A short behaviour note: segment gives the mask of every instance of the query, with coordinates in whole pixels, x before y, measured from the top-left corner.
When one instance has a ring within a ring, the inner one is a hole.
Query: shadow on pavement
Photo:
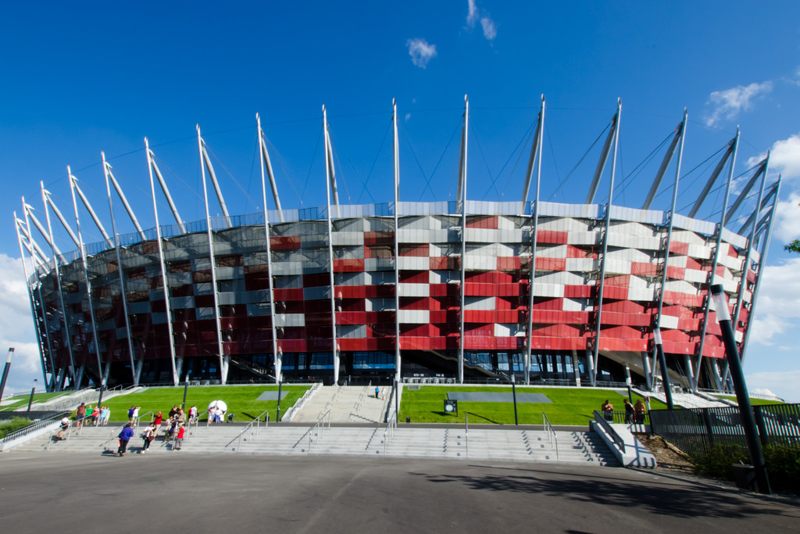
[[[411,473],[417,476],[422,476],[436,484],[462,484],[473,490],[525,493],[535,493],[571,499],[580,502],[597,504],[603,506],[628,508],[635,507],[650,513],[682,518],[706,517],[729,518],[743,518],[764,515],[794,517],[800,517],[800,514],[787,514],[785,509],[762,501],[758,502],[725,490],[712,488],[708,486],[698,487],[688,483],[677,484],[671,483],[666,484],[640,480],[624,480],[607,477],[601,482],[588,479],[585,475],[575,476],[560,474],[558,480],[530,475],[439,475],[419,473]],[[547,477],[547,472],[540,472]]]

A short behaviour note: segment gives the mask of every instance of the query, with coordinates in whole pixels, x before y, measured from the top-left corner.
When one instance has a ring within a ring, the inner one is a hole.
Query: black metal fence
[[[688,453],[701,453],[716,445],[733,445],[746,447],[745,437],[738,407],[722,407],[716,408],[669,410],[657,410],[650,412],[652,430]],[[778,404],[772,405],[754,406],[753,409],[760,439],[763,445],[778,444],[800,447],[800,404]]]

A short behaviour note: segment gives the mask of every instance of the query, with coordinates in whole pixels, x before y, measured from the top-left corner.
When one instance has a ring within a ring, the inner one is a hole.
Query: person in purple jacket
[[[129,424],[128,422],[119,434],[118,436],[119,440],[119,447],[117,452],[120,457],[124,455],[126,451],[128,443],[135,433],[130,422]]]

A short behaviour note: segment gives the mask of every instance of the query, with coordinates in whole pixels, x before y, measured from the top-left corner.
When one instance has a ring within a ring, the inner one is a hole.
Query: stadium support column
[[[199,154],[204,203],[211,274],[212,291],[214,308],[214,315],[217,338],[217,352],[219,360],[220,370],[220,380],[223,385],[227,382],[227,376],[229,364],[229,357],[225,357],[223,345],[221,323],[219,309],[219,303],[214,244],[214,233],[210,216],[207,187],[206,178],[206,164],[204,160],[204,150],[203,141],[199,124],[196,125],[198,149]],[[227,208],[222,209],[226,216],[226,220],[229,221],[227,214]]]
[[[755,316],[757,299],[762,279],[763,270],[766,266],[766,262],[778,200],[782,178],[779,174],[775,187],[775,192],[772,205],[770,209],[765,235],[759,260],[759,268],[751,300],[747,324],[741,346],[741,360],[743,364],[746,354],[747,344]]]
[[[393,151],[394,199],[394,233],[395,295],[395,380],[398,385],[402,378],[402,372],[400,324],[399,270],[399,190],[400,174],[399,151],[399,139],[397,121],[397,111],[396,100],[393,98],[392,107]]]
[[[332,337],[331,342],[334,371],[334,384],[338,384],[339,377],[340,363],[337,338],[337,332],[336,317],[334,260],[332,238],[333,229],[331,209],[331,190],[335,177],[332,165],[333,157],[329,138],[327,122],[327,113],[324,104],[322,108],[323,118],[323,128],[325,155],[326,187],[326,214],[328,237],[329,271],[331,317]],[[335,194],[336,203],[338,208],[338,195]],[[336,190],[335,185],[332,189]]]
[[[159,254],[160,269],[162,278],[162,284],[169,344],[171,369],[173,381],[173,385],[177,386],[179,382],[176,364],[176,357],[172,319],[167,271],[164,256],[161,230],[158,213],[153,175],[153,155],[150,149],[148,139],[144,138],[145,145],[149,179],[151,191],[156,232],[157,245]]]
[[[94,306],[92,300],[92,291],[91,282],[89,275],[87,256],[82,236],[75,192],[75,187],[77,179],[71,172],[70,167],[67,165],[67,172],[70,184],[71,193],[75,219],[76,229],[86,285],[86,291],[94,344],[96,354],[98,369],[98,373],[100,380],[100,387],[106,387],[106,382],[103,370],[94,310]]]
[[[657,186],[661,176],[665,172],[673,153],[676,142],[680,142],[678,151],[670,210],[667,215],[667,232],[664,249],[664,256],[658,298],[657,309],[653,332],[660,331],[665,289],[667,282],[671,242],[674,224],[674,217],[678,195],[684,147],[685,135],[688,117],[688,113],[685,108],[682,120],[677,129],[675,137],[658,173],[657,179],[646,200],[643,209],[648,209],[651,201],[657,192]],[[649,373],[646,377],[648,385],[651,389],[654,382],[652,373],[647,367],[645,371]],[[653,344],[652,368],[655,368],[657,355],[658,353],[656,343]]]
[[[278,198],[276,186],[262,128],[259,114],[256,114],[259,146],[261,179],[265,237],[265,244],[267,259],[268,286],[270,305],[270,318],[275,380],[280,386],[282,370],[282,353],[278,345],[274,294],[272,261],[271,254],[270,222],[267,201],[265,173],[266,170],[269,174],[277,209],[282,223],[282,212]]]
[[[754,217],[748,240],[747,248],[744,261],[742,265],[740,283],[735,306],[732,322],[734,333],[737,331],[739,322],[740,314],[745,293],[747,286],[747,281],[754,245],[756,239],[757,223],[758,216]],[[767,174],[768,174],[770,153],[768,152],[766,157],[760,169],[761,177],[761,181],[754,210],[757,213],[760,209],[764,194]],[[722,383],[724,387],[728,380],[730,371],[729,362],[726,362],[724,370]],[[741,192],[740,198],[745,193]],[[741,344],[742,350],[745,345]],[[736,203],[740,203],[738,198]]]
[[[464,379],[465,322],[465,295],[466,249],[467,209],[466,203],[467,191],[468,132],[469,122],[469,106],[468,95],[464,96],[464,110],[460,157],[458,189],[458,206],[461,217],[461,242],[460,275],[459,339],[458,362],[457,372],[458,376],[458,383],[463,383]]]
[[[711,267],[708,277],[706,289],[706,296],[696,359],[695,366],[695,379],[692,385],[692,390],[696,392],[698,388],[702,372],[703,354],[708,323],[711,299],[710,287],[715,283],[716,273],[722,242],[722,236],[728,204],[740,137],[740,132],[738,128],[730,151],[731,155],[726,186],[721,211],[720,221],[716,229],[715,248],[713,255]]]
[[[21,221],[17,217],[16,210],[13,214],[14,220],[14,224],[20,252],[20,257],[23,267],[23,273],[25,277],[27,291],[35,328],[40,355],[40,360],[42,368],[44,383],[47,384],[47,372],[46,359],[44,355],[44,344],[41,339],[44,337],[47,345],[47,350],[50,363],[51,373],[55,377],[56,360],[52,348],[47,320],[47,316],[46,305],[41,290],[41,283],[38,283],[38,294],[42,317],[45,330],[45,336],[42,336],[36,310],[35,300],[25,257],[20,230]],[[33,269],[33,273],[36,274],[36,267],[34,262]],[[32,240],[29,232],[29,240]],[[33,252],[31,256],[33,259]]]
[[[606,267],[606,260],[608,244],[616,169],[617,165],[620,126],[622,106],[621,99],[618,99],[617,106],[617,110],[613,122],[613,153],[608,198],[605,210],[605,214],[604,229],[602,241],[601,261],[596,305],[596,321],[595,334],[593,348],[593,373],[591,377],[592,386],[596,385],[598,372],[600,339],[602,320],[604,286],[604,282]],[[603,164],[607,156],[607,152],[603,157]]]
[[[67,348],[70,361],[70,372],[74,389],[80,389],[80,379],[82,379],[82,371],[79,378],[76,368],[74,354],[69,326],[69,319],[64,299],[59,264],[59,256],[55,245],[47,195],[43,182],[40,182],[41,194],[44,207],[47,227],[47,232],[46,239],[51,248],[53,264],[53,270],[55,274],[60,307],[64,326],[63,337]],[[30,219],[27,206],[22,199],[25,211],[27,223]]]
[[[101,152],[101,156],[111,223],[111,227],[114,238],[114,246],[116,255],[118,276],[120,288],[120,292],[126,331],[126,337],[129,353],[133,383],[134,386],[138,386],[141,366],[138,366],[138,373],[133,340],[133,336],[129,316],[126,289],[120,243],[119,234],[117,230],[113,207],[109,178],[110,166],[106,160],[104,152]]]
[[[530,280],[529,287],[527,332],[524,367],[524,381],[526,385],[530,384],[530,373],[533,338],[533,322],[536,270],[538,219],[540,204],[540,193],[541,179],[543,134],[545,113],[545,97],[541,94],[541,105],[538,117],[536,130],[527,168],[525,185],[521,207],[521,215],[525,213],[530,182],[535,164],[537,173],[534,203],[531,212],[531,235]]]

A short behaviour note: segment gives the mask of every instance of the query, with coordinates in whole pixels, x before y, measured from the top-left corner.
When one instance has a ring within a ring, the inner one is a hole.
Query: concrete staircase
[[[602,440],[595,433],[580,431],[557,431],[553,434],[542,430],[495,428],[475,428],[468,431],[459,427],[435,427],[403,426],[389,429],[385,426],[328,426],[320,423],[312,425],[275,425],[265,428],[234,425],[201,426],[191,429],[180,452],[172,450],[172,443],[162,441],[161,437],[152,443],[148,455],[201,453],[206,455],[225,453],[280,455],[346,455],[399,457],[469,459],[578,464],[609,466],[619,465]],[[116,450],[119,427],[88,427],[71,433],[67,440],[56,442],[50,440],[51,433],[16,446],[12,451],[22,452],[107,454]],[[141,426],[130,444],[129,450],[133,455],[142,448]]]
[[[330,410],[330,421],[334,423],[382,423],[391,388],[386,386],[381,386],[378,398],[375,398],[375,390],[373,386],[322,386],[293,414],[292,423],[315,423]]]

